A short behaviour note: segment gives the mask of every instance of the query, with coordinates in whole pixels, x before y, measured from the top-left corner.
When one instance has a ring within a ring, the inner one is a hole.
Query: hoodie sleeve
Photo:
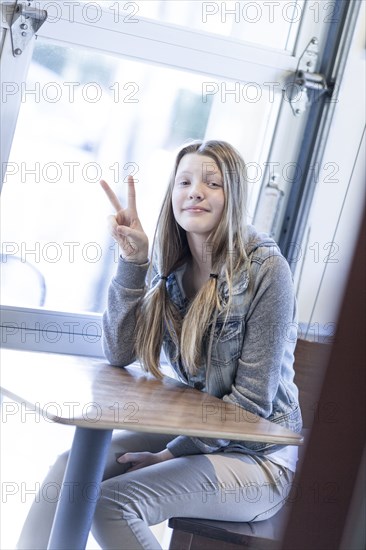
[[[230,393],[223,397],[224,401],[230,402],[240,406],[246,410],[267,419],[273,413],[273,402],[279,387],[281,377],[291,378],[291,372],[293,361],[293,353],[296,342],[296,303],[291,271],[283,255],[270,255],[261,262],[253,282],[253,297],[246,318],[245,334],[237,371]]]
[[[149,263],[141,265],[126,262],[120,256],[116,274],[109,287],[107,307],[103,315],[103,350],[107,359],[112,365],[124,367],[136,360],[133,337],[137,304],[146,291],[145,281]],[[178,436],[169,443],[168,447],[175,456],[179,456],[191,454],[198,454],[204,452],[201,447],[195,445],[191,438],[184,436]]]
[[[229,440],[219,439],[200,438],[181,435],[175,438],[167,444],[167,447],[172,454],[176,457],[187,455],[200,454],[209,454],[219,450],[227,446],[230,442]]]
[[[127,366],[136,360],[133,338],[136,320],[136,311],[139,301],[146,291],[145,280],[147,272],[149,266],[149,262],[141,265],[125,261],[120,257],[116,274],[109,287],[107,308],[103,315],[103,351],[108,361],[115,366]]]

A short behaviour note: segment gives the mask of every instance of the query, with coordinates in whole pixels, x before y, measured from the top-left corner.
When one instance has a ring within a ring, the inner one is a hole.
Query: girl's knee
[[[94,514],[93,518],[92,531],[94,537],[96,533],[104,532],[105,526],[111,521],[116,520],[122,520],[124,515],[123,507],[121,505],[118,498],[112,494],[106,494],[106,491],[102,489],[97,500]]]
[[[105,518],[124,519],[141,516],[140,503],[133,491],[133,483],[121,479],[117,480],[109,480],[102,482],[96,506],[94,517],[96,522],[107,519]]]

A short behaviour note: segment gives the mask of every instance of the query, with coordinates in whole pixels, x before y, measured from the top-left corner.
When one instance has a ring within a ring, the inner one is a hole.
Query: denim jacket
[[[298,391],[293,381],[294,375],[293,364],[297,333],[296,306],[292,276],[287,262],[272,239],[256,232],[253,226],[248,226],[248,239],[246,249],[249,259],[242,271],[235,274],[232,291],[232,301],[229,315],[217,312],[207,330],[203,343],[202,363],[196,375],[188,375],[182,366],[174,343],[166,331],[163,344],[165,355],[180,379],[189,385],[206,392],[296,432],[301,431],[302,423],[298,400]],[[132,342],[135,309],[139,300],[146,290],[144,280],[148,265],[140,266],[120,260],[117,273],[109,288],[108,307],[103,317],[103,345],[106,356],[112,364],[123,366],[135,360]],[[263,455],[275,452],[280,446],[266,443],[179,436],[168,443],[168,447],[174,456],[221,451],[231,451]],[[182,287],[181,281],[185,265],[168,276],[166,284],[169,295],[183,317],[189,304]],[[229,296],[226,280],[218,279],[219,299],[223,305]],[[152,285],[157,283],[159,277],[154,277]]]

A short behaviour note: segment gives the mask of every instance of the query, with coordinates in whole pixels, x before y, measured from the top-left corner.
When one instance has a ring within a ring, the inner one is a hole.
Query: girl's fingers
[[[137,458],[137,455],[140,453],[124,453],[124,454],[120,456],[117,460],[117,462],[122,463],[134,462]]]
[[[107,220],[111,230],[115,230],[118,226],[118,224],[115,216],[113,215],[108,215],[107,218]]]
[[[128,208],[136,212],[136,195],[135,191],[134,180],[132,175],[128,175]]]
[[[116,195],[110,187],[105,180],[100,180],[100,184],[105,192],[112,205],[116,211],[117,212],[121,210],[122,208],[118,199]]]
[[[128,462],[128,459],[127,461],[124,455],[123,455],[117,458],[117,462],[121,463],[122,464]]]

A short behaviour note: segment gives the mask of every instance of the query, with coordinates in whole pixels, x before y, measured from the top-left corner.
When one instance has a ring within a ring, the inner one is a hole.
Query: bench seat
[[[238,550],[238,547],[262,550],[273,550],[278,548],[281,538],[285,528],[288,514],[288,506],[285,505],[280,511],[271,518],[262,521],[245,523],[186,518],[171,518],[168,524],[173,530],[172,538],[170,543],[169,550]]]

